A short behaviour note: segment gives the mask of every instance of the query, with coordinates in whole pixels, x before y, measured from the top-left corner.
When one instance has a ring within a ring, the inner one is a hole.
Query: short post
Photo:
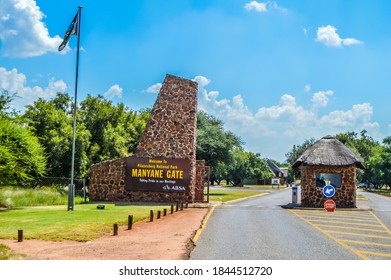
[[[161,215],[161,210],[158,210],[157,213],[157,219],[160,219]]]
[[[177,212],[179,208],[179,200],[176,200],[176,205],[175,212]]]
[[[171,212],[169,213],[173,214],[174,208],[173,204],[171,204]]]
[[[188,208],[188,202],[185,203],[185,208]]]
[[[131,230],[132,229],[133,219],[133,215],[128,215],[128,230]]]
[[[163,216],[166,216],[167,214],[167,209],[165,207],[163,211]]]
[[[184,207],[184,203],[182,201],[180,204],[180,210],[182,211]]]
[[[153,210],[150,210],[150,222],[153,222],[154,214],[153,215]]]
[[[18,230],[18,242],[23,242],[23,230]]]
[[[114,234],[112,235],[117,236],[118,234],[118,224],[114,224],[113,227]]]

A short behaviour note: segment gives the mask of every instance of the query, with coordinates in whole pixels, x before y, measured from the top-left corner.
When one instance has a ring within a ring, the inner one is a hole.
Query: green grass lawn
[[[113,229],[113,224],[126,225],[127,223],[128,215],[133,215],[133,221],[136,222],[148,218],[151,210],[157,211],[165,208],[169,211],[170,206],[117,206],[113,204],[105,204],[105,210],[100,210],[96,208],[97,204],[83,204],[79,205],[75,205],[75,211],[67,211],[67,206],[47,206],[29,207],[10,210],[0,210],[0,239],[17,239],[17,232],[20,228],[24,230],[24,239],[33,239],[52,240],[56,241],[65,240],[88,241],[97,238],[103,234],[110,234]]]
[[[391,197],[391,190],[381,189],[369,189],[365,191],[376,193],[380,195],[387,196]]]
[[[239,199],[252,196],[262,194],[260,193],[264,193],[260,191],[244,190],[227,190],[221,189],[223,190],[210,190],[210,201],[216,201],[227,202],[233,200]]]
[[[64,240],[72,240],[84,242],[97,238],[102,235],[107,235],[112,234],[114,222],[120,225],[127,225],[128,215],[133,215],[133,221],[135,222],[149,218],[150,210],[156,212],[165,208],[169,211],[170,206],[144,206],[146,205],[117,206],[114,204],[105,204],[105,210],[100,210],[96,208],[97,204],[80,204],[75,206],[75,211],[67,211],[67,206],[63,205],[22,207],[11,209],[4,209],[0,210],[0,239],[17,239],[17,233],[19,229],[23,229],[24,233],[24,239],[37,239],[57,241]],[[225,202],[260,194],[263,192],[259,190],[241,189],[233,189],[231,190],[211,190],[210,195],[210,200]]]

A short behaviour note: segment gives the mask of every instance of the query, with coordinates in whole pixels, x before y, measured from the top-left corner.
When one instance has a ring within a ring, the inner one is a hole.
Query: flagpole
[[[72,210],[73,212],[74,208],[74,197],[75,193],[74,176],[74,169],[75,153],[76,131],[76,120],[77,102],[78,80],[79,61],[80,43],[80,34],[81,16],[81,12],[82,6],[79,6],[78,9],[77,33],[77,43],[76,66],[75,88],[74,92],[75,92],[74,98],[73,121],[73,133],[72,150],[71,173],[71,183],[68,190],[68,211]]]

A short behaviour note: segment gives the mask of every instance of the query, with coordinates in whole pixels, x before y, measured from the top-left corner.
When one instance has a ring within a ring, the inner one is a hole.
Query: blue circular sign
[[[333,197],[335,193],[335,188],[331,185],[327,185],[325,186],[324,186],[323,190],[323,194],[327,197]]]

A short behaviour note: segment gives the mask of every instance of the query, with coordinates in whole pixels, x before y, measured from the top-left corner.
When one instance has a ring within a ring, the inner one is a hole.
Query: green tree
[[[209,115],[201,111],[197,115],[197,132],[196,151],[197,159],[201,160],[205,160],[206,164],[211,167],[211,181],[212,185],[216,180],[221,180],[221,171],[225,169],[223,164],[230,165],[232,158],[230,151],[234,148],[241,148],[242,144],[241,139],[229,131],[225,131],[223,127],[223,122],[210,115]]]
[[[351,132],[341,133],[336,135],[336,139],[340,141],[355,152],[357,156],[359,156],[363,161],[365,165],[370,162],[370,158],[376,150],[375,148],[379,146],[380,144],[367,134],[367,130],[364,130],[359,134],[355,132]],[[359,170],[357,173],[357,180],[361,182],[362,181],[373,181],[374,170],[370,170],[372,169],[371,165],[368,165],[365,170]]]
[[[258,183],[263,179],[269,179],[273,177],[273,173],[271,172],[269,167],[265,159],[261,158],[261,155],[258,153],[247,152],[247,156],[249,163],[249,171],[247,175],[247,178],[256,180]]]
[[[44,150],[40,145],[38,140],[33,134],[29,128],[24,126],[20,117],[15,111],[10,111],[10,105],[16,95],[17,94],[9,94],[8,91],[3,90],[0,95],[0,185],[20,185],[32,180],[36,176],[41,176],[45,174],[46,166],[46,160]]]
[[[290,167],[288,167],[288,173],[290,168],[291,170],[292,168],[291,167],[304,152],[306,150],[317,141],[313,138],[309,138],[311,139],[305,139],[303,143],[299,145],[294,145],[291,151],[285,154],[288,164],[289,162]],[[301,175],[299,170],[298,169],[294,169],[290,172],[294,178],[300,178]]]
[[[241,149],[235,148],[230,151],[231,157],[232,155],[232,160],[229,166],[228,173],[229,179],[232,180],[234,186],[243,186],[243,183],[244,179],[249,177],[250,175],[250,162],[248,156],[248,154],[244,151]]]
[[[384,153],[381,154],[382,160],[382,165],[380,170],[382,173],[382,178],[381,183],[385,184],[386,185],[391,189],[391,137],[387,137],[383,140],[384,148]]]
[[[87,151],[91,163],[96,163],[101,161],[125,156],[134,153],[149,118],[149,110],[143,110],[137,113],[132,111],[122,103],[115,105],[110,101],[99,95],[95,97],[88,95],[86,99],[80,103],[81,120],[86,126],[91,134],[91,141]]]
[[[0,121],[0,185],[15,185],[24,184],[30,181],[37,176],[42,176],[45,174],[46,166],[46,161],[43,148],[40,145],[38,140],[28,128],[16,123],[11,120],[4,119]]]
[[[58,93],[55,98],[49,101],[40,98],[31,105],[27,106],[24,116],[29,127],[31,127],[36,135],[39,139],[41,144],[44,148],[47,156],[47,174],[51,177],[69,177],[71,170],[72,147],[73,135],[73,128],[72,99],[66,94]],[[91,136],[85,125],[80,120],[80,113],[78,113],[78,120],[76,129],[75,154],[75,177],[83,177],[87,175],[90,164],[86,151],[89,145]]]

